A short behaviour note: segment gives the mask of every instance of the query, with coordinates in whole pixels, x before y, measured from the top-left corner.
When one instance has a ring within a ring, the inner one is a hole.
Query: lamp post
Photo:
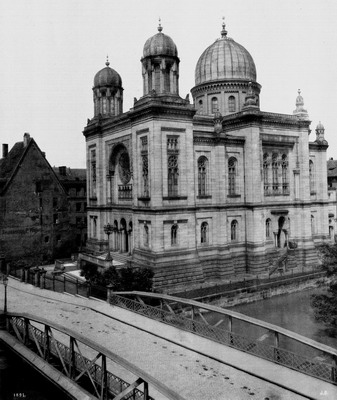
[[[111,233],[112,233],[114,229],[112,225],[109,223],[106,224],[108,225],[104,225],[104,231],[105,233],[108,237],[108,252],[105,260],[108,261],[112,261],[112,258],[110,254],[110,248],[109,237]]]
[[[8,279],[7,275],[4,275],[3,278],[3,283],[5,291],[4,300],[4,313],[6,316],[7,312],[7,291]]]

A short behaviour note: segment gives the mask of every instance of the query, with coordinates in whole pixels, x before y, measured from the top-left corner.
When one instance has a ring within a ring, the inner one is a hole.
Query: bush
[[[152,270],[148,268],[144,268],[134,269],[129,267],[123,268],[117,271],[115,267],[112,266],[100,273],[96,265],[87,264],[87,265],[82,266],[81,272],[81,276],[84,276],[86,280],[90,281],[93,285],[102,286],[112,285],[114,291],[152,291],[153,279],[154,274]]]

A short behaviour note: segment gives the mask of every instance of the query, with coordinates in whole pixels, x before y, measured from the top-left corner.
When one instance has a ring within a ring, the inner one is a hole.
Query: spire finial
[[[105,63],[107,67],[110,65],[109,58],[107,54],[106,62],[107,63]]]
[[[226,27],[225,22],[225,17],[222,18],[223,20],[222,26],[221,37],[223,37],[223,38],[227,36],[227,30],[224,28]]]
[[[298,90],[298,95],[302,94],[301,93],[301,90],[299,88]]]
[[[161,25],[161,19],[159,16],[159,23],[158,30],[160,33],[163,29]]]

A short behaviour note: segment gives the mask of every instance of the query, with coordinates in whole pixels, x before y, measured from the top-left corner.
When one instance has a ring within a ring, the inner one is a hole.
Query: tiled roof
[[[54,171],[58,177],[60,181],[69,180],[86,180],[86,170],[84,167],[83,169],[79,168],[74,168],[74,169],[66,167],[66,171],[65,175],[60,173],[60,168],[63,168],[61,167],[53,167]]]
[[[0,159],[0,190],[3,189],[14,172],[18,164],[24,153],[25,149],[23,142],[17,142],[12,148],[8,154],[5,158]]]

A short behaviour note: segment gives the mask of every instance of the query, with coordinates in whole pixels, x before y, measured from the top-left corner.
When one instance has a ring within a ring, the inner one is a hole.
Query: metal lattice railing
[[[67,366],[71,366],[71,348],[52,337],[50,337],[48,332],[43,331],[32,325],[30,323],[26,318],[18,317],[10,317],[10,333],[14,334],[26,344],[30,349],[39,354],[36,342],[37,341],[39,346],[41,346],[40,350],[45,347],[47,340],[49,340],[49,353],[48,358],[53,357],[56,359],[61,356],[64,364]],[[77,352],[75,352],[72,365],[78,373],[80,373],[87,368],[92,379],[97,385],[101,385],[104,373],[100,365],[93,363],[92,365],[92,361]],[[129,384],[120,378],[108,371],[107,372],[107,387],[108,395],[107,399],[112,399],[118,394],[129,387]],[[144,393],[140,390],[136,388],[130,393],[125,395],[122,399],[145,400]],[[152,397],[148,396],[147,400],[154,400]]]
[[[184,311],[177,314],[173,310],[167,311],[161,308],[146,304],[142,301],[133,300],[129,298],[114,294],[109,297],[110,304],[121,307],[142,315],[159,321],[206,338],[254,355],[315,377],[332,383],[337,384],[336,364],[333,358],[331,363],[323,361],[318,361],[313,358],[309,358],[280,347],[260,342],[255,339],[243,336],[238,333],[205,323],[204,319],[199,320],[187,318]],[[326,358],[331,358],[330,353]]]

